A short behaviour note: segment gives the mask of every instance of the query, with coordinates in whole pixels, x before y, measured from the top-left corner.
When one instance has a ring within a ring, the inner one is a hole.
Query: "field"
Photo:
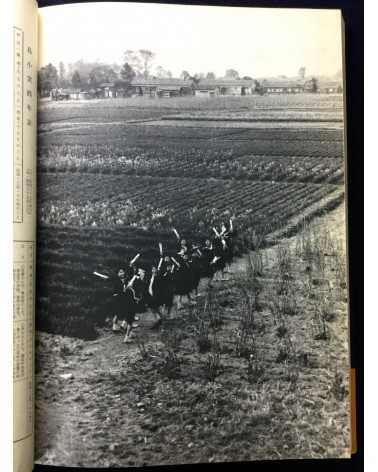
[[[347,308],[344,233],[344,177],[342,96],[304,95],[300,96],[106,100],[61,103],[41,102],[39,116],[38,328],[46,333],[40,334],[40,419],[57,402],[56,419],[51,419],[51,438],[41,438],[38,450],[43,462],[67,465],[67,450],[75,450],[72,465],[132,465],[307,457],[346,457],[348,449]],[[157,262],[159,240],[169,252],[176,246],[172,226],[189,239],[200,242],[211,234],[211,227],[233,216],[238,232],[235,250],[240,259],[234,264],[227,281],[218,281],[213,288],[202,286],[198,305],[176,312],[160,333],[151,333],[147,314],[136,343],[127,349],[107,329],[111,288],[91,275],[95,270],[112,275],[139,251],[144,264]],[[62,417],[70,417],[71,444],[55,429]],[[80,452],[84,439],[93,446],[87,455]],[[42,387],[49,376],[52,393],[44,394]],[[72,423],[83,409],[82,425]],[[66,384],[58,375],[73,372]],[[211,313],[203,306],[211,297]],[[100,422],[108,426],[96,432]]]
[[[342,131],[338,122],[342,113],[341,97],[310,96],[299,97],[263,97],[216,99],[151,100],[141,99],[89,102],[80,107],[77,103],[58,104],[46,101],[40,108],[39,163],[39,221],[40,324],[42,328],[63,334],[75,334],[75,324],[62,322],[61,312],[73,318],[81,318],[77,324],[79,333],[91,315],[98,322],[104,319],[104,303],[91,303],[96,293],[103,300],[103,289],[90,275],[95,269],[113,273],[119,264],[141,251],[147,264],[157,258],[157,242],[162,241],[166,247],[172,247],[174,239],[170,228],[174,225],[188,237],[206,238],[210,227],[224,218],[235,216],[239,230],[238,254],[251,246],[251,232],[265,235],[290,223],[290,219],[315,206],[315,212],[332,207],[343,200],[343,150]],[[256,128],[248,121],[252,114],[274,115],[276,120],[284,119],[288,112],[306,116],[312,126],[305,128],[302,122],[294,128]],[[229,120],[231,116],[240,125],[248,124],[250,128],[237,128],[205,126],[215,119]],[[201,122],[192,121],[190,126],[171,125],[178,108],[182,117],[201,118]],[[319,120],[318,114],[328,114],[327,128]],[[93,332],[93,323],[90,319],[88,334]]]
[[[228,280],[216,283],[213,294],[213,312],[202,310],[208,291],[203,284],[197,308],[183,310],[165,324],[159,333],[150,330],[151,318],[145,317],[135,343],[127,347],[108,329],[102,329],[97,339],[84,341],[70,337],[39,333],[37,341],[37,461],[48,464],[107,467],[268,459],[347,457],[349,445],[348,366],[348,327],[344,264],[343,206],[316,219],[297,236],[281,240],[280,245],[255,252],[253,260],[259,268],[258,285],[254,285],[254,295],[259,286],[258,305],[251,312],[246,308],[243,286],[254,280],[245,259],[233,264]],[[281,271],[288,268],[291,275],[283,292]],[[328,233],[330,221],[334,232]]]

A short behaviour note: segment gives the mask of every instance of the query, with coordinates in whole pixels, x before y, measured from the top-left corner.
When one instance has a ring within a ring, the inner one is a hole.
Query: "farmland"
[[[348,402],[348,333],[344,219],[344,167],[342,97],[330,95],[155,99],[123,99],[60,103],[42,102],[40,106],[38,172],[39,187],[38,266],[38,318],[37,397],[37,432],[37,460],[48,464],[108,467],[259,459],[348,457],[349,443]],[[177,244],[171,228],[175,227],[187,239],[200,242],[211,235],[211,228],[232,217],[236,227],[235,260],[224,280],[216,280],[211,288],[202,280],[197,304],[176,310],[158,333],[151,330],[151,314],[142,314],[134,343],[126,346],[109,328],[111,288],[92,275],[94,270],[111,275],[138,253],[146,266],[159,260],[158,241],[172,254]],[[67,372],[73,373],[69,380],[61,380]]]
[[[250,460],[347,457],[349,445],[347,332],[348,328],[344,264],[343,205],[303,227],[299,234],[281,241],[279,245],[254,252],[252,274],[244,260],[233,265],[228,280],[218,282],[213,289],[213,312],[202,312],[207,291],[205,285],[195,308],[189,307],[167,322],[159,333],[150,330],[151,319],[146,315],[134,344],[125,348],[120,338],[106,329],[101,330],[99,338],[85,341],[66,336],[38,335],[36,426],[37,430],[36,461],[44,464],[107,467]],[[253,311],[248,311],[243,294],[245,283],[253,289]],[[66,238],[69,253],[73,250],[78,233]],[[75,251],[84,253],[89,242],[85,240]],[[282,272],[290,274],[283,287]],[[65,316],[60,327],[73,321]],[[63,280],[57,280],[57,289],[61,290]],[[257,279],[252,275],[256,268],[260,274]],[[68,381],[61,378],[68,373],[72,376]],[[204,338],[210,346],[204,350]],[[60,267],[67,263],[62,256]]]
[[[204,99],[193,98],[150,100],[143,99],[95,101],[82,104],[45,102],[41,105],[39,115],[39,225],[40,324],[50,331],[57,331],[61,312],[80,320],[77,331],[74,324],[62,324],[74,334],[82,331],[81,327],[103,304],[88,302],[100,290],[89,274],[98,268],[111,273],[137,252],[141,252],[143,261],[150,264],[157,256],[157,242],[162,241],[166,247],[173,247],[174,242],[171,227],[176,225],[187,237],[198,239],[208,237],[210,226],[219,224],[223,218],[236,217],[239,233],[237,249],[239,254],[252,247],[251,238],[252,233],[266,235],[290,224],[290,220],[310,208],[315,208],[314,212],[332,208],[343,199],[344,164],[342,130],[339,126],[342,109],[341,96],[292,96]],[[281,121],[289,114],[302,122],[274,128],[260,128],[247,120],[259,118]],[[93,323],[89,322],[88,331],[93,332]],[[64,299],[69,299],[69,314]]]

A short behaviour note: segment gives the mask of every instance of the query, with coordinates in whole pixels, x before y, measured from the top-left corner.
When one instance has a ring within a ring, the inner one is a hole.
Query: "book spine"
[[[36,190],[37,92],[38,43],[38,12],[37,3],[33,0],[14,0],[13,33],[13,471],[18,472],[29,472],[33,469],[34,433],[34,370],[35,318],[35,275],[36,253]]]

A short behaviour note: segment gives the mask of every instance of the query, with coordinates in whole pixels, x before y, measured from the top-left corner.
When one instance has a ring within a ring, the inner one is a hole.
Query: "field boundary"
[[[319,118],[315,119],[309,118],[289,118],[285,117],[281,118],[245,118],[237,117],[233,118],[227,117],[196,117],[185,115],[176,115],[172,116],[162,116],[160,120],[164,121],[168,120],[173,121],[196,121],[203,122],[201,121],[228,122],[270,122],[292,122],[297,123],[310,122],[314,123],[318,122],[327,123],[332,123],[336,122],[339,123],[344,121],[343,118],[337,118],[331,119]]]
[[[318,202],[309,206],[306,210],[302,211],[301,215],[291,218],[287,224],[281,228],[271,233],[266,237],[265,241],[267,245],[273,245],[278,244],[280,239],[289,237],[299,232],[299,226],[306,220],[311,220],[320,215],[326,212],[329,212],[334,209],[344,201],[345,197],[343,189],[339,189],[328,195]]]

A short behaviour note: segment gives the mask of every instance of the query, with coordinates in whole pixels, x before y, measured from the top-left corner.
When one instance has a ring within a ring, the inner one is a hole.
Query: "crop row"
[[[139,208],[150,208],[169,211],[173,210],[177,212],[180,208],[189,209],[198,209],[212,207],[221,208],[226,207],[254,211],[254,197],[261,204],[266,201],[268,205],[277,198],[302,192],[310,195],[329,191],[329,186],[299,183],[240,181],[213,179],[138,177],[119,175],[103,175],[95,174],[90,176],[86,174],[75,173],[71,174],[45,174],[40,191],[40,207],[57,203],[67,205],[67,217],[69,213],[70,204],[78,208],[95,203],[99,211],[107,212],[111,206],[116,204],[124,205],[127,211],[133,212],[133,205]]]
[[[85,105],[81,103],[41,102],[39,108],[39,122],[52,122],[58,120],[65,120],[89,117],[96,117],[96,121],[104,122],[110,119],[124,120],[140,118],[141,114],[144,119],[172,112],[189,112],[195,110],[209,112],[213,110],[227,110],[231,111],[265,109],[281,107],[285,110],[296,107],[316,109],[332,108],[337,109],[343,106],[343,96],[316,94],[291,95],[236,97],[218,97],[211,99],[201,99],[197,97],[185,97],[153,100],[142,98],[107,100],[98,100],[88,101]]]
[[[89,158],[77,156],[70,154],[63,157],[45,159],[45,163],[39,167],[39,171],[56,172],[78,172],[108,174],[120,174],[142,176],[151,175],[163,177],[183,177],[212,178],[246,180],[258,180],[325,183],[343,183],[343,161],[339,159],[322,159],[311,157],[264,156],[250,155],[225,159],[224,156],[211,159],[207,158],[197,159],[182,155],[174,159],[165,155],[158,158],[145,152],[133,158],[124,156],[109,158],[97,155]]]
[[[71,287],[82,290],[89,289],[93,286],[93,280],[90,276],[93,270],[100,269],[108,273],[113,273],[118,267],[126,264],[137,253],[141,253],[141,262],[147,264],[157,263],[159,257],[158,242],[162,242],[165,250],[169,253],[174,253],[177,242],[170,227],[158,229],[145,229],[123,226],[102,228],[53,225],[41,224],[39,228],[38,241],[38,275],[43,282],[41,294],[50,292],[46,287],[57,284],[62,284],[62,293]],[[247,247],[251,231],[263,232],[271,232],[287,223],[299,211],[320,199],[322,195],[313,195],[295,199],[292,205],[288,205],[288,199],[281,204],[274,205],[269,209],[265,209],[263,215],[257,210],[254,214],[236,215],[235,224],[238,230],[237,245],[237,254]],[[180,220],[174,223],[183,237],[201,243],[206,238],[211,237],[212,233],[211,227],[225,217],[225,212],[221,212],[216,209],[209,209],[207,221],[196,220],[196,215],[182,212]],[[343,195],[336,192],[338,197]]]
[[[92,127],[92,134],[97,134],[98,131],[102,135],[114,138],[121,136],[127,139],[128,145],[142,145],[150,140],[154,140],[158,145],[167,144],[168,141],[185,140],[215,140],[216,138],[223,139],[247,139],[252,140],[256,139],[276,141],[343,141],[342,129],[290,128],[275,128],[271,129],[257,128],[244,129],[236,128],[226,128],[221,126],[211,127],[201,127],[193,123],[193,126],[160,126],[150,125],[146,126],[142,123],[137,125],[133,124],[117,123],[114,122],[110,124],[106,123],[98,124]],[[52,123],[40,124],[40,131],[53,129],[58,133],[62,132],[66,135],[75,132],[76,122],[73,121],[68,123],[65,120]],[[47,143],[54,143],[55,134],[43,135],[43,141]],[[77,133],[83,133],[83,127]],[[69,132],[63,129],[69,127]]]
[[[224,186],[217,188],[218,182],[208,182],[209,189],[199,189],[206,206],[192,208],[193,198],[198,189],[196,180],[185,182],[180,179],[167,187],[162,179],[155,179],[156,185],[151,180],[148,188],[145,181],[131,189],[132,181],[123,184],[135,195],[142,215],[146,200],[151,201],[151,196],[146,189],[152,189],[156,202],[164,206],[170,201],[172,219],[159,227],[144,221],[144,228],[124,225],[113,225],[106,217],[102,222],[103,226],[80,226],[71,221],[72,225],[64,224],[40,224],[38,238],[38,268],[39,320],[41,327],[48,329],[53,319],[55,328],[63,313],[79,318],[102,317],[106,314],[111,288],[91,275],[95,269],[112,274],[140,251],[141,261],[147,265],[157,262],[159,256],[157,242],[162,242],[166,251],[173,252],[176,244],[171,228],[174,224],[184,237],[200,242],[211,235],[211,227],[219,224],[221,220],[233,215],[238,232],[236,243],[236,253],[240,253],[249,246],[252,232],[270,232],[285,225],[289,219],[335,191],[335,187],[298,184],[279,184],[257,183],[246,188],[242,185],[232,191]],[[66,210],[72,211],[72,205],[68,206],[62,194],[62,200],[54,202],[62,217],[66,218]],[[104,182],[100,190],[102,196],[119,185],[120,179]],[[105,207],[117,208],[122,198],[108,200]],[[80,198],[87,197],[83,192],[77,200],[76,210],[81,208]],[[72,184],[79,190],[86,183],[77,181]],[[94,194],[88,184],[85,191]],[[96,214],[97,221],[101,221],[101,214]],[[186,187],[180,192],[179,186]],[[86,213],[91,211],[87,206]]]
[[[330,111],[314,110],[313,109],[304,111],[289,109],[260,110],[236,111],[217,111],[213,112],[205,111],[175,114],[171,115],[165,115],[162,119],[179,120],[213,120],[226,121],[230,120],[235,121],[257,121],[261,120],[284,121],[327,121],[331,122],[336,121],[343,122],[343,116],[342,109]]]
[[[193,146],[200,149],[204,147],[219,151],[232,148],[258,154],[279,154],[276,149],[283,149],[282,153],[288,155],[331,156],[342,156],[342,129],[310,128],[306,129],[290,128],[256,129],[236,127],[199,127],[197,122],[196,127],[188,126],[159,126],[151,125],[145,126],[139,125],[109,124],[93,125],[89,123],[84,125],[73,125],[64,126],[60,123],[53,133],[42,133],[39,137],[39,145],[42,150],[51,145],[58,145],[62,146],[71,145],[106,145],[120,147],[143,147],[157,149],[167,148],[178,149],[189,149]]]
[[[42,166],[46,161],[64,159],[66,155],[75,158],[107,157],[124,156],[132,159],[141,156],[155,158],[187,159],[206,160],[216,158],[227,159],[235,155],[246,154],[281,156],[300,156],[338,158],[343,157],[343,143],[339,141],[309,141],[292,141],[265,139],[252,139],[243,135],[238,137],[233,136],[229,139],[218,138],[213,141],[189,141],[185,143],[164,141],[158,142],[143,142],[143,145],[132,145],[127,139],[120,143],[108,143],[104,142],[96,144],[89,143],[74,145],[64,144],[41,146],[39,153]]]

